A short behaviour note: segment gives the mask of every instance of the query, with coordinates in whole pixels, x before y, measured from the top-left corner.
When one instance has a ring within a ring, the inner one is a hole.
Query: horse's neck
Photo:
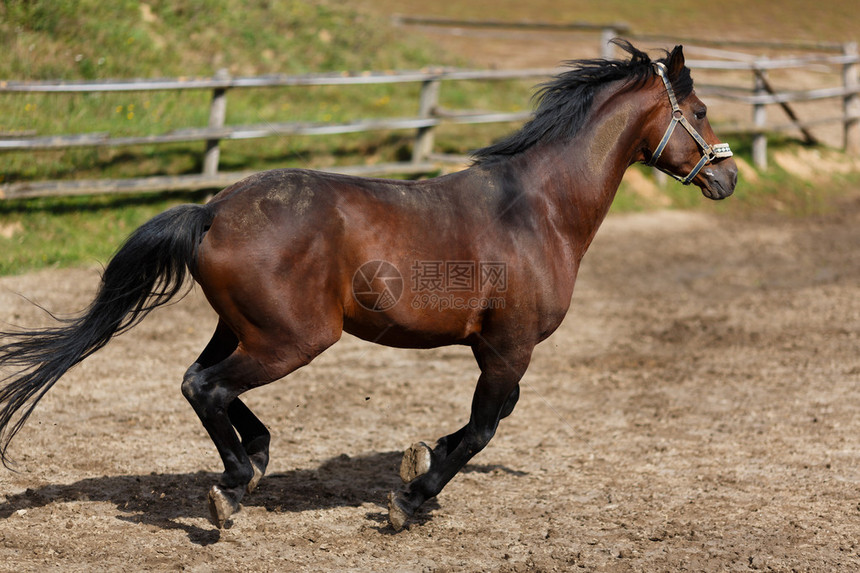
[[[553,224],[558,233],[577,247],[579,258],[583,255],[608,211],[627,168],[636,158],[645,112],[633,97],[617,96],[597,103],[592,118],[571,141],[562,144],[546,145],[534,150],[535,156],[527,164],[527,173],[523,176],[546,203],[547,212],[553,214]]]

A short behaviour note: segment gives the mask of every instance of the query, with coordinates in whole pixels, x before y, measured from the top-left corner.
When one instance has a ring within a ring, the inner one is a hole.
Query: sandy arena
[[[503,422],[494,441],[397,535],[387,526],[386,495],[398,485],[399,453],[413,441],[432,440],[463,425],[478,371],[468,348],[455,347],[426,351],[393,350],[346,337],[311,365],[282,381],[249,393],[247,401],[273,433],[271,471],[224,531],[209,524],[205,493],[221,469],[214,447],[179,390],[182,373],[206,343],[216,320],[198,291],[156,314],[72,371],[47,395],[10,449],[21,473],[0,472],[0,571],[568,571],[580,568],[591,571],[857,571],[860,564],[860,190],[844,197],[831,215],[802,218],[663,212],[609,217],[585,259],[570,312],[561,329],[537,349],[514,414]],[[54,312],[70,312],[87,305],[97,283],[97,268],[49,271],[0,279],[0,320],[20,325],[45,324],[45,314],[14,293],[21,293]]]

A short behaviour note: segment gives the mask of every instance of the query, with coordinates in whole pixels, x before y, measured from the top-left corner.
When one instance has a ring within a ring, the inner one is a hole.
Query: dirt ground
[[[459,427],[466,419],[477,369],[467,348],[418,351],[387,349],[347,337],[310,365],[287,379],[250,393],[247,402],[273,430],[271,471],[226,529],[219,531],[208,522],[205,493],[221,468],[214,448],[178,388],[183,371],[207,341],[215,319],[198,292],[152,316],[64,377],[41,403],[11,449],[20,473],[0,471],[0,571],[572,571],[708,571],[712,570],[857,571],[860,560],[860,188],[842,200],[831,215],[803,218],[676,212],[610,216],[585,259],[570,312],[561,329],[537,349],[515,413],[503,422],[494,441],[398,534],[386,525],[386,495],[397,486],[400,452],[414,440],[431,440]],[[0,280],[0,321],[31,325],[43,323],[45,316],[16,292],[60,313],[84,307],[92,296],[98,269],[52,270]]]

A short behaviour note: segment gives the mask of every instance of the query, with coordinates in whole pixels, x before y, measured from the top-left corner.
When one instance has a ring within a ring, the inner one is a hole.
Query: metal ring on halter
[[[690,184],[695,177],[704,166],[715,159],[733,157],[729,144],[725,143],[716,144],[712,146],[708,144],[683,115],[668,77],[666,66],[660,62],[654,62],[655,70],[662,80],[666,89],[672,110],[672,117],[664,135],[647,164],[661,170],[686,185]],[[693,138],[701,149],[702,157],[690,173],[685,177],[681,177],[656,165],[671,137],[675,128],[679,123]]]

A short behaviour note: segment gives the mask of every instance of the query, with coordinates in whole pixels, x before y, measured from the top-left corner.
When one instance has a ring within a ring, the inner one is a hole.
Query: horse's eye
[[[696,119],[701,121],[705,119],[707,115],[707,111],[706,109],[702,109],[694,112],[694,115]]]

